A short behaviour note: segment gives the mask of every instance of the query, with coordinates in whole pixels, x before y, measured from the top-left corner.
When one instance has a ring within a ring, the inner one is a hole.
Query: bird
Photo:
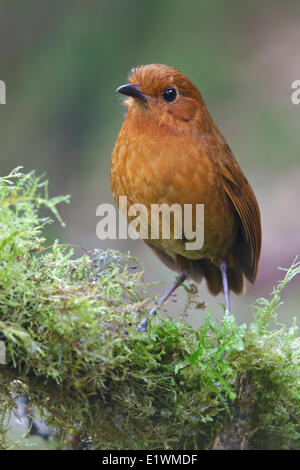
[[[220,130],[216,126],[196,85],[184,74],[172,66],[160,64],[151,64],[134,67],[131,71],[127,83],[118,87],[116,91],[126,97],[127,111],[111,155],[110,174],[111,189],[117,205],[121,196],[126,196],[129,204],[143,204],[149,211],[154,204],[178,204],[182,209],[186,203],[192,205],[194,215],[196,204],[204,204],[204,240],[201,249],[187,250],[185,237],[175,238],[173,214],[169,239],[163,239],[160,225],[158,238],[150,237],[143,240],[165,265],[177,273],[176,279],[159,301],[159,306],[188,278],[198,283],[205,279],[209,292],[214,295],[224,292],[226,311],[231,312],[229,293],[241,294],[245,291],[246,279],[252,283],[256,280],[261,248],[261,216],[256,196]],[[137,331],[147,331],[147,317],[138,326]],[[154,307],[149,314],[156,314],[158,308]],[[127,214],[128,222],[133,219]],[[151,216],[148,220],[150,229]]]

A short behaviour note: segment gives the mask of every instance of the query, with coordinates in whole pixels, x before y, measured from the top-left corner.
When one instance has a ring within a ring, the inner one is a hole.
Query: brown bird
[[[239,294],[243,292],[246,278],[253,283],[256,277],[261,247],[261,231],[260,212],[255,195],[221,132],[214,123],[196,86],[182,73],[171,66],[152,64],[134,68],[130,74],[128,84],[118,87],[117,92],[127,96],[128,111],[116,142],[111,159],[111,189],[118,205],[119,196],[127,196],[128,204],[144,204],[149,211],[152,204],[192,204],[194,217],[196,204],[204,204],[204,242],[202,248],[197,250],[186,250],[186,238],[176,239],[174,232],[174,218],[171,224],[170,239],[163,239],[160,225],[158,239],[149,238],[146,242],[164,263],[180,275],[160,300],[162,304],[187,277],[199,283],[203,277],[212,295],[224,292],[226,309],[230,311],[229,290]],[[147,323],[145,319],[137,329],[145,331]],[[156,308],[149,313],[156,314]]]

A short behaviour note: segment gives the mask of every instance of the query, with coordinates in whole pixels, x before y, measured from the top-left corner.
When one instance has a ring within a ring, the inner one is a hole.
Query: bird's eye
[[[177,96],[177,90],[174,88],[169,88],[165,90],[162,95],[163,99],[167,102],[172,102],[176,100]]]

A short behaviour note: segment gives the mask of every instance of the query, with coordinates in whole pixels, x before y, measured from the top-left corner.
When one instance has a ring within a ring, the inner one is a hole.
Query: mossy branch
[[[56,207],[59,202],[67,202],[67,197],[49,198],[46,182],[31,173],[24,175],[18,169],[0,180],[0,321],[1,338],[6,347],[6,364],[2,364],[0,388],[2,415],[1,445],[4,449],[14,444],[7,442],[4,416],[14,411],[17,396],[29,396],[31,409],[60,437],[57,446],[63,446],[68,436],[78,432],[78,446],[84,447],[90,442],[93,448],[122,449],[289,448],[300,447],[300,341],[295,323],[291,329],[277,323],[277,310],[280,305],[280,294],[287,282],[300,273],[300,263],[295,261],[269,299],[259,299],[253,307],[253,324],[240,326],[234,316],[225,314],[221,322],[212,322],[208,314],[201,328],[194,328],[183,321],[164,319],[159,316],[151,321],[147,333],[136,333],[136,326],[153,301],[143,280],[143,270],[131,256],[110,250],[87,252],[74,260],[72,248],[57,242],[49,248],[41,234],[49,219],[39,218],[39,207],[44,204],[61,221]]]

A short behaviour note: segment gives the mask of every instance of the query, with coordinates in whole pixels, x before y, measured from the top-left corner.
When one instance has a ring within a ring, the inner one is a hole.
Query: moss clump
[[[112,251],[84,252],[83,256],[73,259],[71,248],[57,243],[48,248],[40,234],[49,220],[39,218],[39,207],[44,205],[60,218],[55,206],[68,198],[49,198],[46,183],[31,173],[24,175],[17,171],[0,180],[0,328],[6,347],[6,364],[1,366],[0,388],[2,416],[13,409],[15,394],[26,394],[30,399],[31,405],[49,426],[56,428],[62,443],[69,434],[78,432],[81,447],[91,440],[94,448],[111,449],[157,449],[208,448],[234,414],[236,394],[235,385],[240,371],[251,372],[255,392],[251,399],[251,425],[254,432],[249,442],[249,448],[300,448],[300,379],[299,375],[300,343],[296,328],[276,327],[277,309],[280,304],[280,292],[288,281],[300,272],[300,263],[294,263],[279,286],[274,289],[270,300],[260,298],[254,308],[253,323],[248,327],[238,324],[233,316],[225,314],[222,321],[212,323],[208,316],[200,328],[196,329],[180,321],[163,319],[159,316],[151,321],[148,332],[142,334],[135,331],[142,310],[146,311],[146,303],[150,301],[142,276],[142,270],[131,256]],[[8,447],[3,424],[2,448]]]

